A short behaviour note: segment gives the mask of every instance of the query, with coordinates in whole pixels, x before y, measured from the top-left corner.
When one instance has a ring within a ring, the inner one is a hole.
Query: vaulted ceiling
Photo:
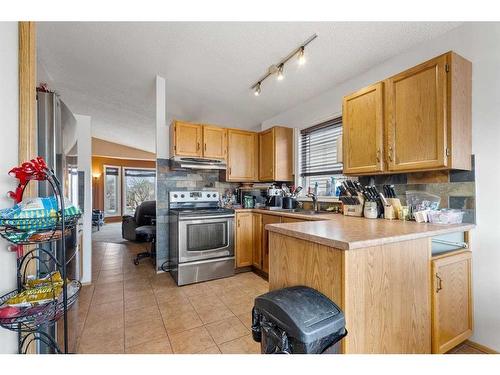
[[[261,122],[306,100],[311,98],[409,48],[446,32],[461,24],[454,22],[250,22],[237,23],[219,22],[103,22],[40,22],[38,26],[38,40],[39,80],[48,82],[50,86],[60,93],[63,100],[73,112],[92,116],[93,136],[114,142],[150,151],[155,149],[155,75],[159,75],[167,79],[167,110],[169,117],[250,129],[259,127]],[[307,63],[301,67],[292,60],[285,68],[285,80],[270,79],[263,84],[261,96],[255,97],[249,87],[272,65],[314,33],[319,37],[306,48]]]

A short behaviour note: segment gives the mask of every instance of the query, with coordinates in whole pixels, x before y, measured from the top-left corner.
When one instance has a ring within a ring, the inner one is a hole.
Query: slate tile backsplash
[[[475,159],[473,154],[471,162],[472,166],[472,171],[465,171],[453,170],[449,172],[432,172],[408,174],[383,175],[379,176],[364,176],[357,178],[363,186],[375,184],[381,192],[383,184],[390,184],[394,185],[396,193],[401,200],[404,206],[406,203],[406,192],[414,190],[419,191],[424,191],[436,195],[440,197],[440,208],[448,208],[461,209],[465,211],[463,221],[469,223],[475,223]]]
[[[168,220],[168,195],[170,190],[203,190],[208,189],[217,191],[222,195],[228,190],[233,190],[239,186],[239,184],[223,182],[219,171],[215,170],[170,170],[170,163],[168,159],[157,159],[157,230],[156,249],[157,253],[156,262],[158,270],[164,262],[168,260],[168,245],[169,241]]]

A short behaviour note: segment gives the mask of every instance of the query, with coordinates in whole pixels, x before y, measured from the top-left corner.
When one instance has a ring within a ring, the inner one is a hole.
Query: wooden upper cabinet
[[[260,133],[259,134],[259,181],[293,181],[293,128],[276,126]]]
[[[227,143],[227,181],[258,181],[258,133],[234,129],[227,129]]]
[[[445,353],[467,339],[472,335],[473,324],[472,309],[471,264],[471,251],[461,251],[456,253],[445,254],[440,256],[436,256],[432,261],[432,275],[433,279],[432,286],[432,353]]]
[[[343,153],[344,173],[357,175],[382,173],[396,173],[454,169],[471,170],[472,145],[471,135],[472,123],[471,106],[472,84],[472,63],[451,51],[380,82],[343,98]]]
[[[192,123],[177,121],[172,122],[171,131],[173,131],[173,135],[171,138],[172,143],[171,152],[172,156],[180,156],[201,157],[203,153],[201,145],[202,145],[203,130],[202,125]]]
[[[386,81],[387,115],[387,158],[389,170],[394,171],[404,171],[440,168],[447,166],[447,157],[446,153],[447,145],[446,107],[447,103],[447,61],[446,56],[440,56],[390,78]]]
[[[383,83],[378,83],[345,97],[343,101],[343,166],[345,174],[358,174],[376,172],[380,172],[384,170],[383,157],[383,149],[384,139],[383,135],[384,121],[384,110]]]
[[[203,155],[205,158],[224,159],[226,158],[227,148],[227,134],[225,128],[207,125],[203,125]]]

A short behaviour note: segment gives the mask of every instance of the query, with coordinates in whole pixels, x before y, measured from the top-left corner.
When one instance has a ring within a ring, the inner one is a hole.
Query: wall
[[[84,203],[82,208],[84,212],[82,219],[83,226],[82,228],[83,232],[82,257],[82,268],[81,283],[90,283],[92,280],[92,195],[92,164],[91,125],[91,117],[89,116],[75,114],[77,137],[78,170],[84,174]]]
[[[0,112],[1,126],[4,136],[0,138],[1,161],[0,166],[0,208],[12,207],[13,201],[6,197],[6,192],[16,188],[16,180],[6,174],[10,169],[18,164],[18,106],[18,22],[0,22],[0,77],[2,77],[2,88],[0,92]],[[15,254],[7,251],[7,242],[0,238],[0,296],[16,288],[16,261]],[[17,335],[0,327],[0,353],[17,353]]]
[[[149,160],[135,160],[111,158],[92,156],[92,174],[93,208],[103,210],[104,206],[104,165],[120,166],[125,167],[148,168],[156,168],[156,162]],[[105,218],[105,222],[121,221],[121,215],[113,218],[111,217]]]
[[[92,155],[96,156],[116,158],[136,159],[141,160],[155,160],[157,156],[153,153],[111,142],[103,140],[98,138],[92,137]]]
[[[262,126],[263,130],[275,124],[304,128],[341,112],[342,96],[445,52],[452,50],[473,62],[473,150],[476,166],[476,220],[477,226],[472,235],[474,308],[475,326],[473,340],[500,352],[500,273],[497,268],[500,263],[500,253],[497,248],[500,241],[500,225],[496,213],[500,211],[500,201],[497,196],[500,183],[500,173],[498,173],[498,162],[500,158],[500,90],[500,27],[500,23],[468,23],[438,38],[417,46],[361,74],[302,104],[263,122]]]

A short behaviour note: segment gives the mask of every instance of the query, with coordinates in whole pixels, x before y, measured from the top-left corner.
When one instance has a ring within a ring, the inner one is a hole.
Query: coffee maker
[[[271,186],[271,187],[267,189],[267,193],[266,206],[270,209],[277,209],[282,208],[283,194],[283,190],[278,188],[274,185]]]

